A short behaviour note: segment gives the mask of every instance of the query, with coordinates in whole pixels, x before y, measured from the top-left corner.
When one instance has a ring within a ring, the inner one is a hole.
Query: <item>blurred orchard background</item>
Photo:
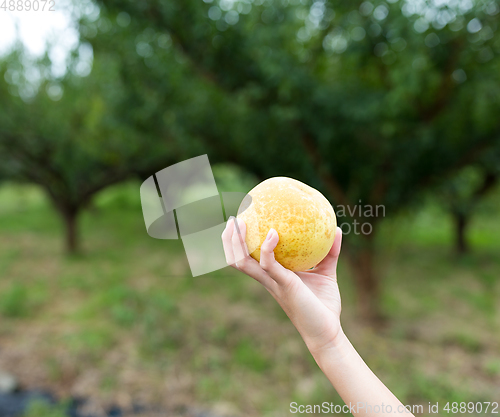
[[[500,30],[500,4],[493,0],[147,0],[55,1],[56,12],[19,11],[9,11],[11,1],[0,8],[0,371],[14,377],[18,392],[43,389],[66,403],[53,405],[33,402],[24,410],[24,416],[63,416],[70,399],[85,398],[81,416],[130,415],[197,416],[288,416],[292,400],[304,404],[343,403],[314,362],[293,326],[262,286],[231,268],[192,278],[181,241],[154,240],[147,235],[140,206],[139,184],[158,170],[192,157],[207,153],[220,191],[246,191],[270,176],[292,176],[320,190],[335,206],[384,205],[385,216],[374,217],[345,213],[339,224],[368,223],[371,234],[346,233],[339,270],[344,329],[366,362],[405,404],[500,401]]]

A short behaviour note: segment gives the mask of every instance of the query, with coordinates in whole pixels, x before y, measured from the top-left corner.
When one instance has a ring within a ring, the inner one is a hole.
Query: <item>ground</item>
[[[146,234],[138,200],[138,184],[133,183],[102,193],[81,219],[82,254],[68,257],[63,254],[61,223],[41,192],[32,186],[2,186],[0,190],[0,368],[15,374],[25,388],[46,388],[62,398],[77,395],[90,398],[89,409],[96,413],[112,404],[128,407],[134,404],[157,405],[180,413],[186,405],[215,411],[220,415],[288,417],[291,404],[343,403],[308,353],[298,334],[270,295],[256,282],[230,268],[192,279],[181,242],[154,240]],[[470,228],[474,254],[459,259],[452,254],[452,235],[446,214],[431,204],[420,210],[388,218],[378,239],[378,270],[383,279],[382,310],[389,320],[386,329],[376,331],[363,325],[356,316],[354,288],[347,262],[339,262],[339,284],[343,300],[343,328],[358,351],[372,369],[405,404],[427,404],[439,402],[441,410],[447,402],[500,401],[500,238],[500,223],[497,212],[481,212]]]

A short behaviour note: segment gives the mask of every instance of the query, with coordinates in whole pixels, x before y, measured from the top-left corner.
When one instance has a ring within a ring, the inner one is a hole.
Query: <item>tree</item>
[[[487,155],[478,164],[467,167],[440,186],[437,192],[444,205],[449,212],[453,220],[454,232],[454,250],[458,256],[470,253],[471,249],[467,236],[467,232],[471,221],[475,213],[481,205],[482,200],[498,186],[500,173],[498,159],[500,155],[496,152],[492,152]]]
[[[43,79],[39,85],[30,89],[29,80],[25,78],[22,49],[17,49],[0,64],[0,76],[8,82],[0,83],[0,101],[2,108],[0,115],[0,154],[2,158],[2,170],[7,177],[15,180],[34,182],[44,189],[63,220],[66,232],[65,244],[67,252],[72,253],[78,251],[78,216],[95,194],[107,187],[139,173],[146,174],[162,167],[174,151],[174,145],[167,140],[160,142],[145,135],[140,135],[125,124],[118,121],[115,112],[117,103],[123,103],[121,80],[117,77],[109,63],[95,61],[92,76],[81,77],[72,73],[70,69],[62,79]],[[51,64],[45,57],[33,65],[43,74]]]
[[[194,96],[214,99],[190,112],[183,107],[181,113],[196,116],[179,124],[201,142],[211,159],[234,161],[260,177],[283,175],[295,177],[321,190],[336,205],[353,207],[359,204],[385,207],[385,213],[391,215],[412,202],[417,195],[453,172],[474,162],[498,140],[500,130],[496,122],[499,106],[495,93],[499,86],[498,35],[496,31],[498,6],[491,2],[477,2],[474,7],[438,5],[417,6],[402,2],[360,3],[319,1],[218,1],[206,3],[197,0],[136,2],[129,0],[101,0],[101,19],[130,21],[129,38],[146,64],[134,78],[157,91],[170,91],[171,85],[166,85],[154,62],[169,62],[172,67],[181,69],[178,81]],[[365,318],[376,321],[379,280],[374,259],[376,235],[380,218],[361,216],[356,211],[345,220],[352,225],[355,221],[367,223],[372,233],[361,233],[351,239],[350,257],[356,279],[360,309]],[[157,56],[165,39],[171,44],[170,60],[158,61]],[[102,47],[99,36],[89,42]],[[204,86],[194,94],[193,85]],[[85,21],[81,29],[90,27]]]

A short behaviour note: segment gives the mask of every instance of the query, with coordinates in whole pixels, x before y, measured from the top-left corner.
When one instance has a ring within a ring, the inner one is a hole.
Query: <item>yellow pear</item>
[[[275,177],[266,180],[259,184],[248,193],[252,197],[244,199],[239,208],[237,217],[245,222],[247,228],[246,241],[250,254],[255,260],[260,261],[260,248],[271,228],[275,229],[279,236],[279,242],[274,250],[275,258],[284,267],[293,271],[305,271],[315,266],[325,258],[333,244],[337,225],[336,218],[333,208],[327,199],[317,190],[295,179],[284,177]]]

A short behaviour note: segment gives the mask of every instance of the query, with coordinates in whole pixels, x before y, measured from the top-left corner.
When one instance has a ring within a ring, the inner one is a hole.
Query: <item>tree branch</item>
[[[447,106],[451,100],[454,86],[451,76],[455,68],[461,52],[462,48],[461,48],[464,43],[463,39],[459,39],[452,42],[449,55],[444,65],[442,73],[442,79],[435,100],[430,106],[426,107],[421,103],[418,105],[419,119],[427,123],[433,121]]]
[[[491,172],[487,172],[481,185],[474,193],[473,198],[479,198],[484,196],[496,186],[498,182],[498,176]]]
[[[347,207],[351,205],[347,196],[335,179],[329,172],[324,169],[325,165],[319,151],[315,145],[313,139],[308,135],[302,135],[302,143],[306,151],[310,158],[313,165],[316,169],[319,178],[322,180],[329,192],[338,202]]]

